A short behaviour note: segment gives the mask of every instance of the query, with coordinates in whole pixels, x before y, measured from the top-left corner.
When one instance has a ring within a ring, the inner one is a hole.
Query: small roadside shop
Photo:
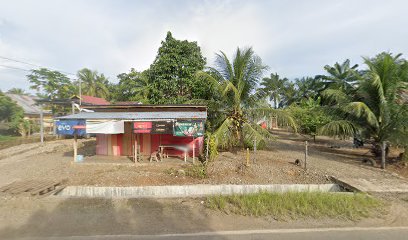
[[[169,109],[167,105],[158,106],[151,105],[132,109],[117,109],[113,110],[105,108],[98,108],[99,112],[81,112],[76,114],[60,117],[56,120],[57,134],[74,136],[74,155],[76,155],[76,137],[87,134],[95,134],[96,138],[96,155],[117,156],[128,156],[134,160],[146,160],[159,157],[168,156],[178,156],[186,161],[187,157],[194,157],[202,154],[203,150],[204,127],[207,116],[207,112],[205,106],[201,106],[199,110],[193,111],[184,107],[172,106]]]

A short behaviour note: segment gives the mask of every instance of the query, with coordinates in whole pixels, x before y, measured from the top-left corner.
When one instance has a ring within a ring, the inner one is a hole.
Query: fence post
[[[249,166],[249,160],[250,156],[249,152],[249,148],[245,149],[247,150],[246,153],[246,166]]]
[[[253,163],[257,164],[256,163],[256,153],[257,147],[256,142],[257,144],[256,138],[255,136],[254,143],[254,154]]]
[[[307,164],[308,150],[308,141],[305,141],[305,156],[304,169],[307,170]]]
[[[382,143],[381,151],[382,155],[381,162],[381,168],[384,169],[385,169],[385,159],[386,161],[385,157],[386,153],[385,155],[386,151],[386,143],[384,140]]]
[[[205,157],[207,162],[208,162],[209,152],[209,144],[210,136],[209,138],[208,136],[207,141],[206,156],[207,157]]]

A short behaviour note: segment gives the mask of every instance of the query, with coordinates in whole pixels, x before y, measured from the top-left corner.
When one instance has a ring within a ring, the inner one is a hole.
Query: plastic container
[[[77,155],[75,163],[76,162],[83,162],[84,158],[84,156],[82,155]]]

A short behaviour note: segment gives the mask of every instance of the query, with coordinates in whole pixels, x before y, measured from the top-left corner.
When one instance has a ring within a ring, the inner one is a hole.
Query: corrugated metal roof
[[[107,119],[130,120],[143,120],[166,119],[207,119],[207,112],[81,112],[81,113],[60,117],[58,119],[88,119],[93,120],[91,119],[100,120]]]
[[[36,105],[35,99],[37,99],[37,97],[33,96],[16,94],[6,93],[4,94],[14,101],[21,107],[22,107],[25,114],[40,114],[40,110],[39,106]]]

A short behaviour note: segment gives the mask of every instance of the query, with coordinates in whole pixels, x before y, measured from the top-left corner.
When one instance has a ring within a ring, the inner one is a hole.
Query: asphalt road
[[[381,240],[385,239],[402,240],[408,239],[408,227],[383,227],[381,228],[337,228],[303,229],[284,229],[262,230],[238,231],[206,232],[198,233],[176,234],[154,235],[109,235],[87,236],[55,237],[44,238],[44,237],[37,239],[73,240],[80,239],[88,240],[101,239],[123,239],[146,240],[185,240],[189,239],[198,240],[211,240],[215,239],[228,240],[245,240],[249,239],[254,240],[272,240],[276,239],[283,240],[305,240],[309,239],[318,240],[341,240],[345,239],[350,240]],[[23,238],[26,239],[36,239],[38,238]]]

